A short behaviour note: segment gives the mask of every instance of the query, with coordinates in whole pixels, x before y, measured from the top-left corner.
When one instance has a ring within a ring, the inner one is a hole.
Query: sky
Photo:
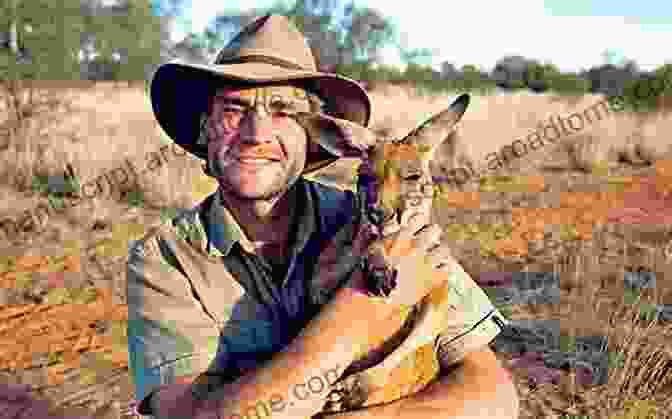
[[[441,62],[449,61],[458,67],[467,64],[473,64],[489,72],[497,61],[507,55],[520,55],[554,63],[563,71],[578,71],[605,63],[605,50],[613,51],[616,63],[625,58],[635,60],[642,70],[648,71],[666,63],[672,63],[672,1],[666,0],[649,1],[603,0],[534,0],[484,1],[392,0],[358,0],[355,4],[376,9],[399,27],[402,44],[412,48],[428,48],[436,52],[432,65],[438,69]],[[251,1],[227,0],[224,6],[217,8],[212,0],[192,0],[188,11],[192,32],[201,32],[216,13],[231,10],[250,9]],[[400,60],[395,50],[391,48],[383,53],[385,63],[399,66]],[[270,6],[274,0],[255,0],[254,7]],[[185,30],[176,28],[172,39],[179,40],[184,37]]]

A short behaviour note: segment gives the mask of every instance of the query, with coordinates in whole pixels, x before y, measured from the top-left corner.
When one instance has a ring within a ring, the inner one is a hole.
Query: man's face
[[[274,86],[241,90],[237,89],[220,89],[212,99],[210,116],[207,126],[209,136],[208,151],[209,164],[212,172],[226,192],[244,200],[268,200],[282,193],[297,180],[305,166],[307,151],[307,136],[305,130],[292,118],[292,114],[299,112],[310,112],[310,106],[305,92],[291,86]]]

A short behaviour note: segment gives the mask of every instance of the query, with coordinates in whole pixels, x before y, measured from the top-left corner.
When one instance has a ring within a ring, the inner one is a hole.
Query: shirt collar
[[[208,243],[207,248],[210,255],[228,255],[235,242],[248,252],[252,252],[252,245],[250,240],[231,212],[221,200],[221,188],[217,189],[206,219],[208,226]],[[290,239],[289,248],[295,254],[301,253],[311,236],[317,230],[316,210],[313,198],[309,191],[309,186],[303,178],[299,178],[288,192],[292,198],[290,202],[290,214],[297,214],[290,229]]]

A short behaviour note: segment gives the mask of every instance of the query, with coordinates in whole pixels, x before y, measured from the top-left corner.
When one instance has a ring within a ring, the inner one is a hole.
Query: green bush
[[[626,84],[623,95],[627,107],[630,111],[639,112],[650,112],[658,110],[663,97],[672,98],[672,64],[668,64],[661,67],[655,71],[653,77],[630,81]]]
[[[496,82],[485,77],[474,65],[466,65],[461,68],[461,74],[457,79],[445,80],[438,77],[436,72],[429,66],[411,62],[403,72],[392,66],[380,65],[374,68],[367,62],[360,62],[347,65],[337,65],[336,72],[350,78],[364,82],[411,83],[420,95],[441,94],[451,94],[455,92],[471,92],[483,95],[491,94],[496,87]],[[672,64],[666,64],[657,69],[652,77],[627,82],[624,91],[624,97],[627,108],[632,111],[647,112],[656,110],[662,105],[672,108]],[[553,64],[536,64],[529,67],[524,80],[514,81],[509,89],[512,91],[534,87],[559,95],[580,97],[590,92],[591,85],[590,81],[573,73],[563,73]],[[668,100],[660,100],[663,96]]]
[[[139,190],[131,190],[133,191],[129,191],[126,195],[126,199],[128,203],[131,207],[142,207],[144,206],[145,198],[143,192]]]
[[[590,89],[590,83],[587,79],[580,78],[572,74],[556,73],[549,76],[549,87],[551,91],[561,95],[575,95],[579,96],[588,93]]]
[[[36,174],[33,178],[33,180],[31,189],[41,194],[48,194],[55,197],[59,198],[63,198],[69,195],[78,193],[80,189],[79,181],[75,178],[69,178],[68,176],[65,186],[64,191],[61,191],[49,193],[48,184],[49,176]]]

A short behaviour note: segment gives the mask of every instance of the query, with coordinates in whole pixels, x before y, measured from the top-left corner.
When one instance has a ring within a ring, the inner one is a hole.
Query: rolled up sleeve
[[[509,322],[495,307],[488,296],[464,270],[459,264],[456,264],[450,277],[450,295],[444,301],[445,322],[443,328],[435,342],[435,348],[437,356],[442,366],[446,367],[461,361],[467,353],[478,349],[491,342]]]
[[[150,236],[129,246],[129,255],[127,267],[129,367],[135,383],[137,400],[142,401],[158,386],[174,383],[177,377],[195,375],[207,370],[217,351],[219,329],[214,321],[207,315],[193,295],[189,280],[180,268],[169,247],[158,237]],[[146,402],[140,404],[146,407]]]

